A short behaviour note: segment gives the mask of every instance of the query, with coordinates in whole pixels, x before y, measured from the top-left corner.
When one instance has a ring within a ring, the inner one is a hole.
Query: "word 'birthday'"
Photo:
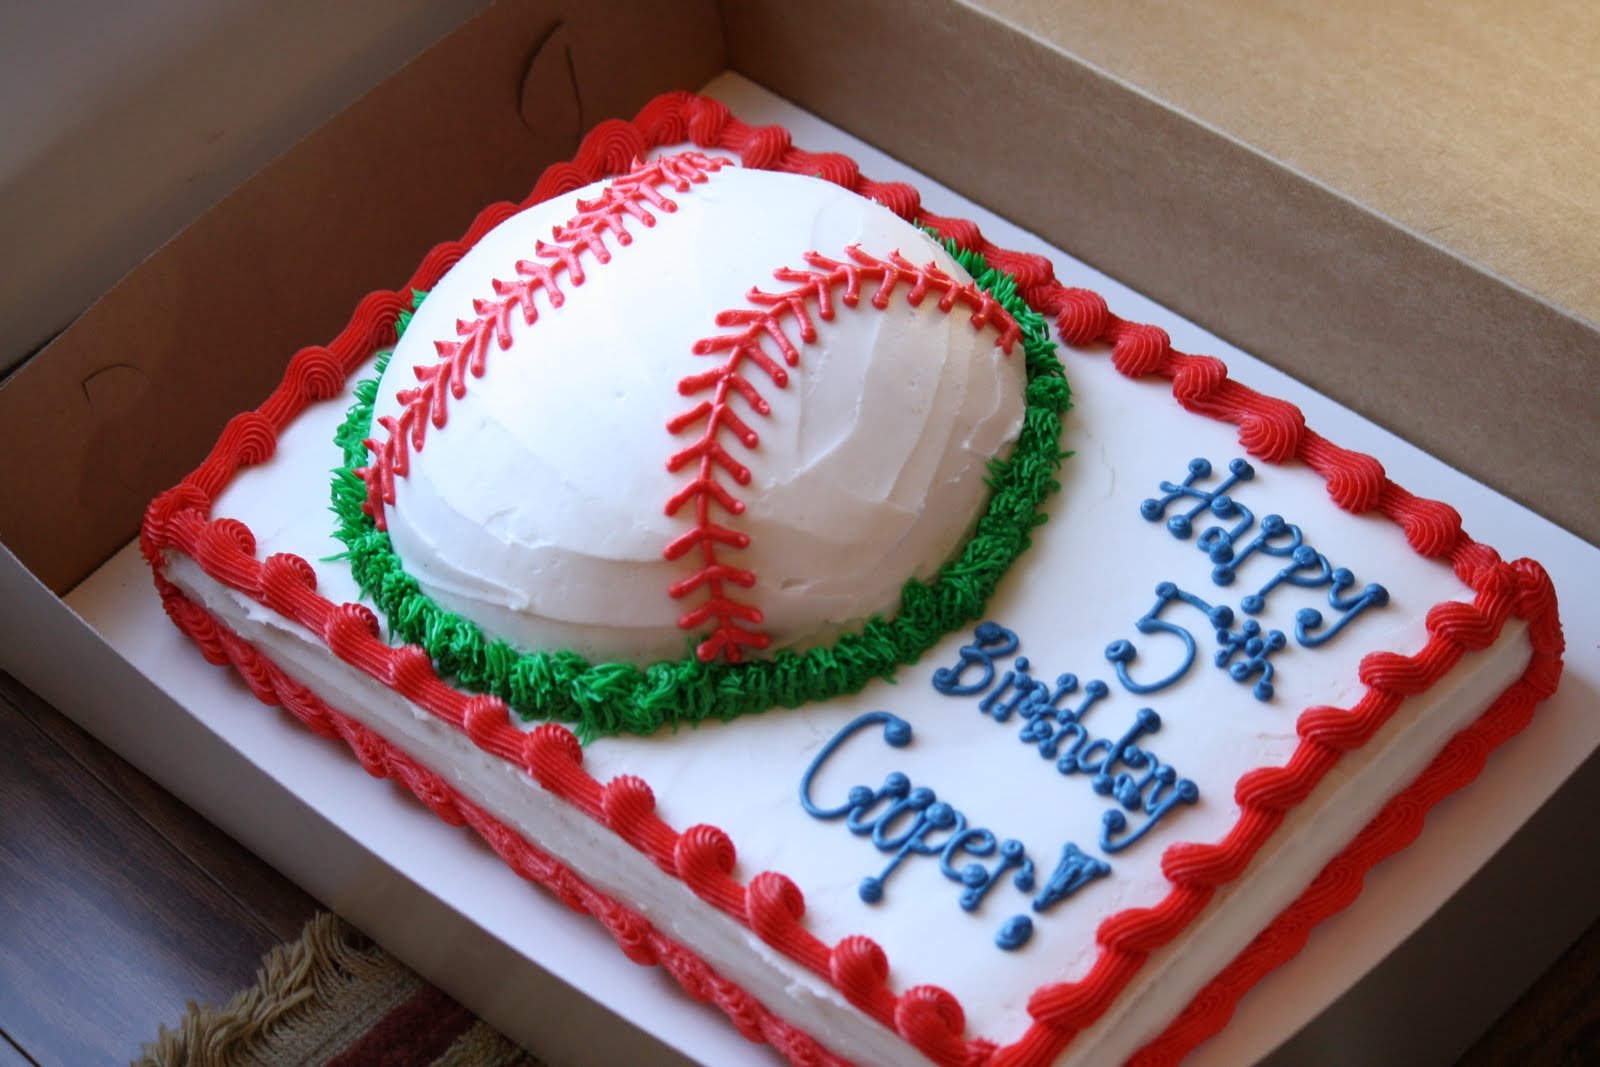
[[[1103,814],[1098,846],[1108,855],[1119,852],[1141,839],[1176,807],[1194,804],[1200,796],[1198,786],[1137,742],[1161,730],[1161,716],[1151,707],[1140,708],[1122,733],[1094,736],[1085,721],[1092,709],[1112,693],[1105,681],[1089,680],[1076,703],[1062,703],[1079,695],[1079,681],[1073,673],[1061,673],[1052,685],[1031,676],[1029,658],[1019,655],[1002,674],[996,661],[1014,654],[1021,644],[1016,633],[990,620],[976,626],[973,641],[960,648],[956,665],[935,670],[932,680],[933,688],[946,696],[978,698],[978,710],[1003,724],[1015,715],[1021,722],[1017,740],[1030,745],[1063,776],[1087,775],[1091,790],[1118,803]],[[1130,833],[1129,814],[1146,816]]]

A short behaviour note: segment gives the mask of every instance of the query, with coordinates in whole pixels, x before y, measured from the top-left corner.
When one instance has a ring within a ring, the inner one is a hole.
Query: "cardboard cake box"
[[[484,848],[353,768],[346,754],[256,708],[237,715],[241,687],[191,655],[174,629],[117,615],[129,596],[160,613],[130,542],[147,501],[195,466],[230,417],[260,402],[297,348],[333,336],[364,292],[393,286],[438,239],[458,234],[484,203],[522,197],[546,164],[569,157],[583,130],[604,118],[629,116],[658,91],[706,86],[762,107],[763,94],[719,73],[730,68],[1150,296],[1431,447],[1477,421],[1474,373],[1437,378],[1440,351],[1494,382],[1505,418],[1536,422],[1552,378],[1506,376],[1496,364],[1508,339],[1572,361],[1596,349],[1595,331],[980,10],[941,2],[910,24],[893,5],[586,5],[528,2],[495,5],[319,130],[160,250],[0,389],[0,439],[5,451],[0,663],[163,784],[477,1011],[556,1063],[668,1057],[744,1062],[759,1054],[710,1010],[696,1008],[657,971],[628,964],[603,932],[522,883]],[[1595,792],[1600,727],[1583,710],[1600,682],[1596,610],[1574,596],[1599,561],[1593,548],[1459,476],[1449,493],[1475,534],[1543,560],[1557,582],[1571,651],[1562,692],[1466,793],[1440,805],[1420,843],[1373,872],[1363,897],[1245,1000],[1233,1025],[1197,1055],[1217,1064],[1257,1059],[1297,1032],[1286,1059],[1335,1035],[1364,1059],[1447,1060],[1478,1032],[1595,916],[1593,851],[1566,846]],[[1456,459],[1473,476],[1504,487],[1527,461],[1486,446]],[[1414,426],[1383,403],[1425,392],[1435,400]],[[950,93],[949,69],[982,70],[982,92]],[[1547,482],[1594,479],[1545,456]],[[1372,342],[1385,322],[1406,328],[1404,349]],[[1421,455],[1394,441],[1396,477]],[[1349,345],[1351,307],[1363,316],[1362,344]],[[1448,948],[1459,938],[1477,950],[1465,961]]]

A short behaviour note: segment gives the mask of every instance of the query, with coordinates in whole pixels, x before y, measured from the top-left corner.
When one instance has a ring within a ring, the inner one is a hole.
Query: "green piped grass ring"
[[[1024,423],[1011,457],[989,463],[990,500],[971,535],[929,583],[912,579],[903,586],[901,608],[892,618],[874,617],[829,645],[738,662],[700,661],[687,637],[684,658],[650,664],[594,663],[569,650],[520,650],[432,600],[405,569],[388,536],[363,509],[367,487],[355,471],[367,464],[374,402],[389,353],[380,354],[376,377],[357,383],[355,402],[335,435],[344,463],[333,473],[332,502],[339,537],[357,583],[385,616],[393,639],[425,648],[440,674],[467,690],[496,695],[526,720],[555,720],[569,725],[581,741],[624,733],[648,736],[661,728],[710,719],[726,720],[776,707],[788,708],[847,695],[916,661],[945,635],[976,621],[1002,576],[1030,543],[1032,530],[1046,521],[1045,502],[1059,486],[1061,422],[1071,396],[1045,320],[1022,299],[1013,277],[990,267],[981,254],[945,242],[946,248],[988,294],[1010,313],[1020,328],[1026,375]],[[407,312],[396,327],[403,334],[412,316]],[[426,297],[414,292],[413,309]]]

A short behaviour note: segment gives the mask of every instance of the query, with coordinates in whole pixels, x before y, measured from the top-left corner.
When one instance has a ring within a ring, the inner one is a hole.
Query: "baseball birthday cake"
[[[516,871],[604,925],[631,960],[664,967],[685,990],[797,1063],[1170,1063],[1225,1024],[1238,997],[1358,893],[1364,871],[1414,838],[1429,807],[1474,778],[1491,748],[1518,732],[1559,680],[1563,639],[1543,569],[1473,541],[1452,508],[1396,485],[1358,443],[1326,440],[1292,406],[1233,381],[1219,359],[1175,351],[1163,331],[1120,319],[1097,294],[1058,283],[1048,260],[995,248],[968,222],[931,213],[909,186],[870,181],[845,157],[795,149],[782,129],[745,126],[714,101],[675,93],[589,135],[574,161],[549,168],[524,204],[488,207],[462,240],[438,245],[403,285],[364,298],[339,337],[296,354],[275,394],[233,420],[203,465],[150,506],[141,542],[169,614],[213,662],[233,664],[249,687],[488,842]]]

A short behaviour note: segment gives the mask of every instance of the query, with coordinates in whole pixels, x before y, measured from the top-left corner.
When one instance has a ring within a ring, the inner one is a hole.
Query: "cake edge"
[[[879,976],[867,989],[858,980],[887,972],[880,950],[851,938],[830,949],[798,928],[799,890],[780,876],[759,875],[742,887],[725,872],[692,889],[837,987],[846,998],[937,1060],[1052,1058],[1111,1004],[1152,947],[1171,941],[1199,913],[1216,885],[1237,875],[1271,834],[1272,816],[1304,797],[1344,751],[1366,742],[1408,694],[1423,691],[1446,673],[1462,650],[1493,642],[1510,616],[1527,619],[1531,656],[1527,670],[1348,846],[1315,882],[1204,989],[1140,1057],[1175,1058],[1224,1025],[1238,997],[1272,968],[1295,955],[1310,928],[1354,900],[1362,872],[1415,837],[1427,808],[1477,776],[1487,752],[1522,728],[1559,679],[1562,642],[1553,589],[1543,570],[1529,560],[1508,564],[1466,535],[1453,508],[1413,496],[1388,480],[1375,459],[1340,449],[1306,428],[1297,408],[1230,382],[1220,360],[1175,352],[1161,329],[1121,321],[1096,294],[1055,284],[1048,261],[989,246],[972,223],[922,213],[915,191],[900,183],[870,183],[844,155],[799,152],[780,127],[746,127],[720,103],[688,94],[670,94],[650,103],[633,123],[610,119],[588,135],[573,162],[546,169],[528,203],[621,171],[648,148],[693,139],[698,145],[738,151],[745,166],[804,170],[849,185],[1013,272],[1038,311],[1055,318],[1063,340],[1076,347],[1108,341],[1116,368],[1130,377],[1165,376],[1184,409],[1240,425],[1240,441],[1251,455],[1276,463],[1298,457],[1325,479],[1336,504],[1349,511],[1377,510],[1402,526],[1413,549],[1425,556],[1446,557],[1477,596],[1466,612],[1429,612],[1429,645],[1415,658],[1376,653],[1361,665],[1367,695],[1350,710],[1312,709],[1300,717],[1300,746],[1285,768],[1264,768],[1240,780],[1241,827],[1255,810],[1263,832],[1229,835],[1228,847],[1176,846],[1162,864],[1175,889],[1161,905],[1137,916],[1113,915],[1102,929],[1101,955],[1087,980],[1036,990],[1027,1034],[1006,1049],[962,1038],[959,1004],[922,986],[895,998]],[[281,385],[260,408],[234,417],[201,467],[150,506],[140,541],[170,615],[188,632],[196,607],[165,580],[160,567],[165,550],[184,551],[217,580],[322,633],[334,654],[398,690],[414,689],[427,707],[503,758],[527,765],[537,779],[659,861],[664,829],[634,785],[601,784],[582,772],[575,739],[560,726],[539,727],[525,744],[490,729],[494,709],[448,688],[415,649],[391,649],[378,640],[370,611],[316,598],[310,564],[287,554],[255,561],[253,539],[242,522],[209,519],[209,505],[238,468],[270,457],[276,432],[309,402],[335,394],[409,303],[402,295],[443,274],[472,242],[519,208],[501,203],[484,209],[463,240],[435,247],[400,293],[370,293],[334,342],[297,353]],[[222,643],[191,634],[213,662],[232,662],[264,702],[285,703],[262,656],[234,658]],[[775,1045],[787,1052],[794,1036],[774,1031]],[[703,858],[718,866],[712,840]],[[355,749],[366,764],[371,741]],[[293,682],[287,699],[304,702]]]

